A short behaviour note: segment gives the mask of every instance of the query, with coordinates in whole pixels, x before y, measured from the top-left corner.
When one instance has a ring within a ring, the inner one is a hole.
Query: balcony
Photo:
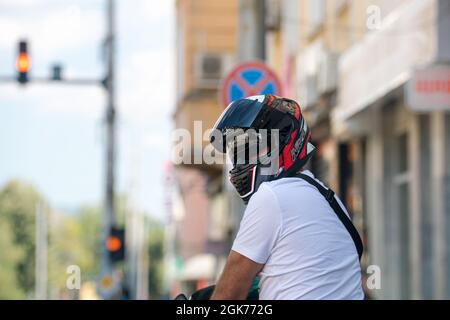
[[[431,0],[411,0],[400,6],[393,11],[383,20],[380,28],[369,32],[362,41],[351,48],[341,56],[338,67],[339,86],[338,105],[333,114],[333,123],[340,127],[348,119],[373,103],[393,90],[402,86],[410,79],[412,71],[418,66],[430,64],[435,60],[437,53],[437,30],[436,26],[437,6],[437,1]]]

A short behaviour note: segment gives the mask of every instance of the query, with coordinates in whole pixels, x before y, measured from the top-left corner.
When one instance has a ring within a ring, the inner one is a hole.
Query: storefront
[[[448,53],[448,39],[440,32],[446,22],[441,16],[445,7],[442,1],[411,1],[404,7],[401,15],[396,12],[381,29],[368,34],[362,41],[343,55],[339,63],[339,83],[338,106],[332,113],[333,133],[344,143],[356,146],[354,167],[359,174],[353,175],[352,182],[360,193],[368,234],[367,244],[370,263],[381,267],[382,288],[373,292],[375,297],[389,299],[450,298],[449,278],[450,264],[450,254],[448,246],[450,234],[450,212],[448,204],[450,168],[449,164],[450,134],[450,104],[448,86],[450,70],[444,58]],[[436,23],[423,23],[425,18]]]

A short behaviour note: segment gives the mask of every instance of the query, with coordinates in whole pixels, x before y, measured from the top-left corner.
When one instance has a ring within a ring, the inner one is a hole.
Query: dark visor
[[[217,122],[214,128],[215,129],[221,130],[229,128],[250,128],[256,118],[263,107],[262,103],[255,99],[248,98],[246,99],[241,99],[234,102],[224,111],[222,115]]]
[[[225,129],[236,129],[241,128],[245,130],[251,127],[264,105],[256,98],[250,98],[237,100],[230,104],[215,124],[210,140],[214,147],[222,152],[225,152]]]

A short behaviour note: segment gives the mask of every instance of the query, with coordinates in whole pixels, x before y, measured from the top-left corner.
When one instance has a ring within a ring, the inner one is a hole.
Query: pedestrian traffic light
[[[125,230],[122,228],[111,227],[110,232],[105,244],[108,251],[111,262],[116,262],[123,261],[125,257]]]
[[[19,44],[18,53],[16,62],[16,66],[18,74],[18,79],[17,77],[18,82],[22,84],[26,84],[28,81],[28,74],[31,64],[31,63],[28,52],[28,45],[26,41],[20,41]]]

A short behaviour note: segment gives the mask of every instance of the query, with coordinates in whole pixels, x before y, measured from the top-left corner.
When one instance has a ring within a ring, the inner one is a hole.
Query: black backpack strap
[[[350,219],[341,207],[335,197],[334,191],[326,188],[320,184],[317,180],[307,175],[303,174],[298,174],[297,177],[301,178],[312,185],[317,188],[320,193],[324,196],[339,219],[342,222],[352,238],[356,247],[358,254],[360,260],[363,252],[363,246],[362,241],[355,227]]]

